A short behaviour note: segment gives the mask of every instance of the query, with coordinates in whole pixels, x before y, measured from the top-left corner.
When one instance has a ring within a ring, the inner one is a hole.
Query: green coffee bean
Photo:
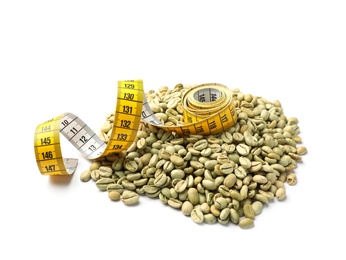
[[[281,188],[277,189],[277,190],[275,194],[276,198],[280,201],[284,200],[286,196],[286,190],[284,188]]]
[[[297,181],[297,178],[295,174],[294,173],[290,173],[289,175],[288,173],[287,179],[287,183],[292,186],[295,185],[296,185]]]
[[[109,178],[102,178],[98,180],[97,179],[96,184],[97,188],[101,191],[106,191],[108,186],[109,185],[115,183],[113,179]]]
[[[102,166],[101,162],[95,161],[97,162],[92,162],[90,166],[89,165],[89,170],[92,171],[98,169],[99,169],[100,166],[101,168],[101,164]]]
[[[217,197],[219,198],[216,198],[215,202],[214,206],[215,204],[216,209],[221,210],[225,208],[228,204],[226,198],[222,197]]]
[[[83,182],[88,182],[91,178],[91,171],[92,170],[88,169],[84,171],[83,171],[80,176],[80,180]]]
[[[231,196],[229,194],[229,188],[225,185],[221,184],[223,185],[218,186],[218,191],[223,197],[227,197]]]
[[[203,187],[204,187],[209,190],[212,191],[216,189],[217,187],[214,181],[205,179],[205,180],[202,181]]]
[[[123,193],[124,189],[122,185],[117,183],[111,183],[113,184],[109,184],[107,187],[107,190],[108,192],[115,191],[119,192],[121,194]]]
[[[261,175],[256,174],[256,175],[253,176],[252,180],[256,182],[257,183],[264,184],[262,183],[267,183],[267,181],[268,181],[266,177]]]
[[[100,174],[98,169],[94,169],[96,170],[92,170],[90,174],[92,180],[96,181],[100,179]]]
[[[268,204],[269,202],[267,197],[262,194],[258,193],[255,195],[255,199],[259,201],[264,204]]]
[[[212,224],[216,223],[217,219],[212,213],[208,213],[204,215],[204,222],[208,224]]]
[[[193,206],[191,202],[189,201],[184,201],[181,208],[182,212],[185,216],[190,216],[192,212],[193,208]]]
[[[220,166],[220,172],[223,174],[227,175],[231,174],[234,170],[234,162],[227,162],[229,163],[225,163]]]
[[[181,193],[185,191],[187,187],[187,182],[184,180],[179,180],[174,187],[175,190],[179,193]]]
[[[259,201],[255,201],[252,203],[252,207],[255,213],[255,215],[259,215],[262,211],[263,207],[263,204]]]
[[[184,164],[184,159],[177,154],[173,154],[170,158],[170,161],[174,164],[172,165],[180,166]]]
[[[193,148],[198,151],[201,151],[207,148],[208,146],[208,141],[204,139],[203,139],[201,140],[200,140],[195,143],[194,142]]]
[[[232,134],[228,132],[224,132],[221,134],[221,138],[224,143],[231,144],[233,140]]]
[[[121,194],[117,191],[112,191],[108,193],[108,195],[109,199],[113,201],[117,201],[120,200]]]
[[[153,184],[157,187],[159,188],[164,186],[166,183],[167,179],[167,175],[164,173],[162,173],[158,175],[155,179]]]
[[[212,214],[216,217],[219,217],[221,213],[221,211],[217,208],[215,204],[213,204],[210,206],[210,210],[211,214]]]
[[[205,214],[210,213],[210,207],[208,203],[204,202],[200,204],[200,209],[204,215]]]
[[[240,219],[240,217],[238,213],[234,208],[230,208],[230,218],[231,222],[235,223],[233,224],[238,224]]]
[[[172,207],[172,208],[179,209],[181,208],[183,203],[179,200],[174,198],[170,198],[169,200],[168,198],[168,205]]]
[[[252,228],[254,225],[254,220],[250,218],[246,217],[244,218],[242,218],[239,222],[239,227],[245,229]]]
[[[197,209],[193,209],[191,212],[191,218],[195,223],[200,224],[204,222],[204,215],[201,210]]]
[[[219,216],[221,220],[225,220],[229,218],[230,212],[230,208],[225,208],[220,212],[220,216]]]
[[[244,197],[236,190],[234,189],[230,189],[229,193],[231,198],[232,198],[238,201],[242,201]]]
[[[188,199],[191,203],[193,205],[197,205],[199,202],[199,194],[196,188],[189,188],[188,191]]]
[[[185,172],[181,169],[175,169],[171,171],[170,174],[173,179],[183,179],[185,176]]]
[[[244,204],[243,210],[245,217],[252,219],[254,219],[255,215],[255,213],[254,209],[253,209],[251,204],[246,204],[245,206]]]
[[[237,178],[235,174],[230,174],[226,176],[223,183],[224,183],[224,185],[228,188],[232,188],[236,182]]]
[[[125,205],[132,205],[136,204],[139,200],[140,197],[139,196],[136,192],[127,190],[123,190],[125,191],[122,194],[121,199]]]
[[[142,175],[139,173],[131,173],[127,175],[126,174],[126,179],[131,182],[133,182],[133,181],[141,179]]]

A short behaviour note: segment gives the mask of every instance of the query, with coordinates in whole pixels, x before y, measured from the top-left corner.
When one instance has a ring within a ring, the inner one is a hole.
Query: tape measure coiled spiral
[[[117,100],[115,108],[115,114],[113,126],[110,138],[108,143],[103,142],[99,136],[82,120],[77,116],[71,113],[64,113],[37,126],[34,135],[34,149],[37,165],[42,175],[70,175],[77,169],[78,159],[70,158],[64,158],[62,154],[60,142],[60,134],[64,136],[70,143],[88,159],[94,159],[120,152],[129,148],[136,138],[140,125],[141,121],[154,125],[157,127],[183,135],[195,134],[206,135],[221,133],[235,124],[237,119],[232,93],[226,86],[216,83],[212,83],[197,85],[186,91],[182,98],[182,102],[184,113],[184,122],[187,124],[176,126],[166,126],[158,119],[152,111],[146,99],[142,80],[126,80],[118,82]]]

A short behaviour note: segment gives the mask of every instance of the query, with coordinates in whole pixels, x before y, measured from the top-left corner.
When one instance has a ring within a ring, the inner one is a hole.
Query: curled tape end
[[[73,174],[75,171],[77,167],[78,163],[78,159],[72,158],[65,158],[63,159],[66,170],[68,174]]]

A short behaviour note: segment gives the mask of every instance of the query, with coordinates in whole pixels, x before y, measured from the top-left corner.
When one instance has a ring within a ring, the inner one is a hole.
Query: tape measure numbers
[[[182,99],[183,104],[185,125],[177,126],[166,126],[157,118],[150,108],[145,96],[142,80],[127,80],[118,82],[117,102],[116,102],[114,122],[110,138],[107,144],[77,116],[71,113],[65,113],[43,123],[37,126],[34,136],[34,148],[37,164],[40,172],[44,175],[68,175],[74,173],[78,163],[78,159],[70,158],[64,158],[62,154],[60,142],[60,133],[78,150],[88,159],[94,159],[102,157],[128,149],[135,140],[138,132],[141,120],[143,121],[169,131],[173,131],[181,135],[198,134],[205,135],[221,133],[236,123],[237,118],[232,95],[226,86],[215,83],[204,84],[196,86],[188,90],[184,95]]]
[[[62,155],[60,143],[60,133],[68,139],[68,141],[88,159],[94,159],[125,150],[134,142],[140,125],[143,100],[144,96],[143,83],[141,80],[130,80],[126,81],[119,81],[114,122],[110,139],[107,144],[102,141],[98,135],[87,126],[82,120],[72,113],[65,113],[57,117],[47,121],[37,126],[34,139],[34,147],[37,164],[42,175],[63,175],[72,174],[75,170],[77,166],[77,159],[64,159]]]
[[[235,124],[237,119],[232,93],[230,91],[226,86],[216,83],[210,83],[198,85],[188,90],[184,95],[182,99],[184,114],[184,120],[187,125],[177,126],[164,126],[155,116],[151,110],[149,104],[145,101],[142,115],[142,119],[147,122],[153,124],[166,130],[176,132],[181,135],[198,134],[205,135],[221,133]]]

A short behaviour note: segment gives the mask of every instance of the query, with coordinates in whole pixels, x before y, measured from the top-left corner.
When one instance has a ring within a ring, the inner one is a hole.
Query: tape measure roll
[[[237,117],[232,94],[228,88],[224,85],[216,83],[208,83],[195,86],[187,91],[184,95],[182,99],[184,114],[184,119],[185,125],[177,126],[165,126],[155,116],[146,100],[143,107],[142,118],[146,122],[165,129],[166,130],[176,132],[182,135],[196,134],[205,135],[221,133],[235,124],[237,120]]]
[[[60,143],[60,133],[78,150],[88,159],[94,159],[127,150],[135,140],[138,132],[141,120],[164,129],[168,131],[172,131],[182,135],[197,134],[205,135],[221,133],[236,123],[237,117],[231,92],[224,85],[213,83],[198,85],[188,90],[184,95],[182,99],[184,114],[184,120],[186,124],[179,126],[166,126],[158,119],[152,111],[145,97],[142,80],[126,80],[122,81],[118,81],[118,87],[117,98],[114,121],[110,138],[107,144],[78,117],[71,113],[65,113],[49,120],[37,126],[34,135],[34,149],[37,165],[42,175],[68,175],[74,173],[78,163],[78,159],[70,158],[63,158]]]

